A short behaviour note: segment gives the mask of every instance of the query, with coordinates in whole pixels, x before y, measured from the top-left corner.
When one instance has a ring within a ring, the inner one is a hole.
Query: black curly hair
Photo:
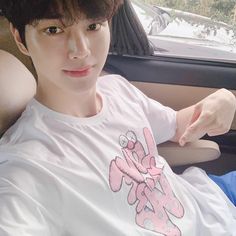
[[[123,2],[123,0],[0,0],[0,14],[7,18],[19,32],[21,37],[22,42],[25,44],[25,26],[28,24],[33,24],[42,19],[65,19],[73,22],[77,19],[82,15],[90,19],[105,19],[110,20],[116,12],[119,7]]]

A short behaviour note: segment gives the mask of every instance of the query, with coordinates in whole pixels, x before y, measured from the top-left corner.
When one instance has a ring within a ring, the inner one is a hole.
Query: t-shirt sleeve
[[[166,106],[164,106],[158,102],[152,99],[146,97],[146,101],[143,102],[143,107],[148,119],[150,124],[157,144],[159,144],[169,140],[174,137],[174,136],[176,132],[176,111]]]
[[[165,106],[158,102],[148,97],[141,91],[124,78],[120,76],[119,77],[120,83],[122,83],[123,88],[122,88],[126,94],[128,96],[135,101],[141,105],[146,116],[150,124],[156,143],[159,144],[169,140],[175,135],[176,131],[176,116],[177,112],[169,107]]]
[[[40,181],[33,169],[31,170],[26,166],[19,162],[9,161],[4,161],[4,163],[0,163],[0,236],[14,236],[18,235],[22,236],[26,236],[30,235],[35,236],[42,236],[61,235],[58,231],[60,227],[53,224],[53,222],[47,208],[43,206],[44,199],[51,197],[46,193],[48,185],[47,184],[44,188],[42,180]],[[42,190],[41,194],[38,193]]]

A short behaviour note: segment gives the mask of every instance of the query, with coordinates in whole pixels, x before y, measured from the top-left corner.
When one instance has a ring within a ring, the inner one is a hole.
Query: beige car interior
[[[29,58],[21,54],[17,48],[9,31],[9,24],[7,21],[0,17],[0,49],[5,50],[0,52],[0,84],[1,88],[0,99],[0,134],[4,132],[7,128],[15,122],[27,102],[32,96],[36,89],[33,74],[35,77],[35,72]],[[132,83],[150,97],[160,102],[177,110],[191,105],[197,102],[209,94],[215,91],[214,89],[206,88],[198,88],[186,86],[155,84],[139,82],[134,82]],[[220,152],[218,144],[212,141],[204,140],[199,140],[192,143],[188,143],[185,147],[181,147],[176,143],[168,142],[158,145],[158,153],[165,158],[170,165],[175,166],[190,164],[214,160],[220,156]],[[236,119],[234,120],[232,129],[236,129]],[[24,66],[15,58],[17,58],[26,66]],[[189,93],[192,97],[187,97]],[[236,91],[233,91],[236,96]],[[175,94],[173,99],[172,94]],[[25,69],[28,68],[30,72]],[[9,54],[3,51],[9,52]],[[24,94],[22,92],[24,88]]]

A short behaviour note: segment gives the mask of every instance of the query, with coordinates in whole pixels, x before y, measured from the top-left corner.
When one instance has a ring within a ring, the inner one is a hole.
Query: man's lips
[[[87,66],[85,67],[84,67],[76,69],[63,70],[64,73],[69,76],[74,77],[82,77],[86,76],[91,72],[92,66]]]

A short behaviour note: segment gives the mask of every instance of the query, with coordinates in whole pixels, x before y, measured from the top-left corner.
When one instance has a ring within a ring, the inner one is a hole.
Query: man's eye
[[[55,35],[61,33],[63,30],[61,28],[54,26],[50,26],[52,27],[48,27],[45,31],[45,33],[47,33],[49,35]]]
[[[91,31],[97,31],[101,28],[101,24],[96,23],[92,23],[94,24],[90,24],[88,27],[88,30]]]

